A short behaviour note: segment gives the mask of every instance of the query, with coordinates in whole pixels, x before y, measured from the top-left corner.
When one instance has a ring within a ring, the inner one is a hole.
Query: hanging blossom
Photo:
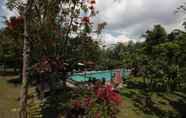
[[[19,17],[15,17],[9,18],[11,19],[7,21],[7,28],[13,30],[14,29],[19,25],[24,23],[24,20],[22,16],[17,16]]]
[[[81,17],[83,18],[81,19],[83,23],[88,24],[90,23],[90,17],[88,16],[83,16],[85,17]]]
[[[88,1],[91,3],[89,4],[96,4],[96,2],[97,1],[93,0]]]

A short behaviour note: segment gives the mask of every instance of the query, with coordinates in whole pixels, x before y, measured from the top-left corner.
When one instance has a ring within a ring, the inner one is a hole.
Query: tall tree
[[[21,109],[20,107],[20,118],[27,118],[27,99],[28,85],[29,73],[30,69],[29,67],[30,57],[29,59],[30,53],[30,44],[31,46],[30,42],[31,40],[29,28],[30,26],[30,18],[29,14],[31,10],[33,4],[33,0],[28,0],[27,4],[26,2],[26,7],[24,13],[24,36],[23,53],[23,61],[22,78],[22,86],[21,90],[20,105]]]
[[[84,58],[80,58],[76,61],[80,61],[80,59],[88,59],[92,57],[92,55],[86,53],[89,49],[93,50],[98,47],[98,43],[93,41],[90,37],[90,33],[92,32],[93,25],[95,25],[91,22],[91,18],[97,13],[94,11],[95,5],[95,0],[88,1],[80,0],[38,0],[40,1],[34,0],[28,0],[25,8],[25,3],[18,0],[9,0],[8,4],[9,8],[15,9],[16,8],[20,14],[24,16],[24,38],[23,61],[23,69],[22,76],[23,82],[21,96],[21,117],[25,117],[26,115],[27,90],[28,86],[29,64],[35,58],[36,60],[44,56],[57,58],[61,57],[68,63],[75,62],[71,61],[73,57],[69,52],[74,52],[71,47],[74,47],[71,45],[77,45],[78,42],[80,47],[74,46],[76,50],[81,49],[80,51],[76,51]],[[65,80],[67,73],[65,69],[65,73],[63,70],[63,82]],[[85,55],[80,54],[82,49],[85,53]],[[84,15],[80,14],[84,11]],[[32,46],[32,53],[30,51]],[[25,12],[23,13],[23,9]],[[88,45],[93,44],[95,45]]]
[[[165,29],[160,25],[155,25],[153,29],[154,30],[148,30],[144,35],[144,36],[146,39],[146,43],[150,45],[155,45],[166,41],[167,37],[167,34]]]

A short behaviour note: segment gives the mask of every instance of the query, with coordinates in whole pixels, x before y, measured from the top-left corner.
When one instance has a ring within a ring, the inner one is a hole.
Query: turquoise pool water
[[[96,78],[98,80],[100,79],[101,81],[104,77],[106,80],[106,81],[111,80],[114,76],[114,75],[117,70],[106,70],[104,71],[90,71],[82,73],[74,73],[71,77],[70,75],[70,79],[72,79],[72,80],[81,82],[82,81],[88,81],[90,77],[91,78]],[[129,75],[127,70],[125,69],[121,69],[122,74],[122,78],[123,77],[127,78],[128,76]]]

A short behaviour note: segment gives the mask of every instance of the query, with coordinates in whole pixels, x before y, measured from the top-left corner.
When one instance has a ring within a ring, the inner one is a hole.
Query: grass
[[[10,77],[0,77],[0,118],[18,118],[18,106],[19,102],[18,101],[19,91],[19,87],[11,84],[8,84],[6,80],[12,78]]]
[[[184,94],[180,92],[174,92],[170,93],[160,92],[153,93],[152,98],[153,106],[150,110],[149,112],[144,112],[144,94],[143,90],[137,87],[133,87],[127,88],[129,87],[121,89],[121,93],[123,97],[123,102],[120,107],[121,113],[120,111],[119,118],[163,118],[168,115],[172,117],[170,118],[179,118],[179,115],[184,115],[181,117],[186,117],[185,111],[186,105],[186,94]],[[18,100],[20,87],[10,83],[6,81],[12,79],[11,75],[10,77],[6,76],[7,77],[0,77],[0,118],[18,118],[18,108],[19,102]],[[136,81],[134,80],[130,80],[134,82]],[[169,118],[171,117],[167,117],[165,118]]]
[[[123,88],[121,91],[121,93],[123,97],[123,103],[120,107],[121,111],[119,115],[120,118],[126,118],[124,117],[131,118],[173,118],[185,118],[186,116],[185,110],[186,106],[186,94],[185,94],[181,92],[170,92],[172,93],[164,92],[156,92],[152,94],[152,102],[153,104],[151,109],[150,107],[150,111],[146,112],[144,108],[144,99],[145,97],[144,92],[143,90],[138,88],[139,87],[133,88]],[[136,80],[132,80],[133,82]]]

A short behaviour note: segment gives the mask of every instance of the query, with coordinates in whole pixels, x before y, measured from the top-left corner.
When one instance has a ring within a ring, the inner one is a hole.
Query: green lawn
[[[181,92],[176,92],[176,91],[171,93],[159,92],[153,93],[152,98],[153,105],[149,112],[145,112],[144,109],[144,92],[142,89],[134,88],[123,88],[121,91],[121,93],[123,97],[123,103],[121,106],[120,118],[182,118],[186,118],[185,107],[186,109],[186,94],[184,94]],[[170,116],[168,117],[165,116]],[[182,114],[182,117],[181,116]]]
[[[12,84],[8,84],[7,81],[7,80],[12,78],[8,77],[0,77],[0,118],[18,118],[18,106],[19,102],[18,101],[19,91],[19,87],[16,87],[16,86]]]
[[[124,100],[123,99],[123,104],[121,105],[121,109],[120,118],[126,118],[124,117],[131,118],[165,118],[163,117],[167,114],[170,114],[170,116],[179,115],[179,114],[183,114],[186,107],[186,102],[185,100],[186,96],[181,93],[177,92],[175,92],[175,94],[156,93],[154,93],[152,99],[153,103],[153,107],[151,111],[149,113],[145,112],[144,111],[144,95],[143,95],[141,90],[124,88],[121,93],[122,93]],[[177,118],[176,116],[175,118]],[[173,114],[175,115],[172,115]]]
[[[153,106],[150,112],[144,112],[144,106],[143,108],[144,98],[144,93],[141,89],[135,88],[123,88],[121,91],[124,100],[120,107],[121,111],[119,115],[120,117],[118,118],[165,118],[165,115],[168,114],[172,117],[166,117],[169,118],[180,118],[177,116],[173,117],[173,116],[182,114],[185,118],[184,112],[185,114],[186,102],[186,95],[180,92],[168,93],[157,92],[153,94],[152,100],[153,102]],[[18,105],[19,103],[17,99],[18,99],[19,95],[19,90],[20,88],[15,86],[15,85],[9,83],[6,81],[10,79],[13,77],[0,77],[0,118],[18,118]]]

